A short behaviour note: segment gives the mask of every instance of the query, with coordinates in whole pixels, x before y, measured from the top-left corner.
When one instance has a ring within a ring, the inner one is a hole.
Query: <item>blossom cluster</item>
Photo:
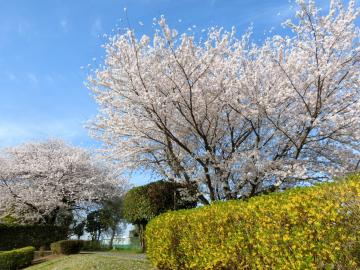
[[[138,39],[130,28],[125,34],[114,35],[106,46],[106,64],[89,78],[89,86],[99,105],[99,112],[91,127],[94,136],[102,140],[107,147],[103,150],[113,159],[121,161],[124,170],[144,168],[168,179],[198,185],[199,199],[204,203],[215,200],[246,197],[295,185],[300,182],[326,179],[333,175],[355,170],[359,168],[360,114],[360,63],[359,28],[354,21],[360,16],[353,0],[345,7],[338,0],[332,0],[328,14],[323,14],[312,1],[307,2],[298,0],[297,19],[293,22],[289,20],[283,23],[293,31],[291,36],[275,36],[267,38],[261,45],[251,41],[251,33],[247,33],[238,39],[235,29],[229,32],[219,28],[209,28],[206,39],[198,40],[194,34],[179,34],[175,29],[171,29],[163,16],[158,22],[159,28],[152,37],[144,36]]]

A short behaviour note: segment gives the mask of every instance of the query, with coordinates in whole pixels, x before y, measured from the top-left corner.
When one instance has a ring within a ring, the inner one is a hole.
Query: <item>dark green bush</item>
[[[65,254],[63,255],[75,254],[79,253],[83,246],[83,241],[81,240],[60,240],[62,241],[55,242],[51,244],[51,251],[55,254]]]
[[[102,250],[102,248],[100,242],[101,241],[95,240],[83,240],[82,243],[83,241],[83,246],[81,250],[86,251],[98,251]]]
[[[167,270],[186,269],[238,270],[247,269],[276,269],[280,270],[311,269],[360,269],[359,245],[360,241],[360,174],[347,177],[342,181],[304,188],[298,188],[283,192],[255,197],[247,201],[232,201],[215,203],[209,206],[188,210],[169,212],[154,218],[148,225],[146,233],[148,247],[147,256],[157,269]]]
[[[15,270],[23,268],[30,265],[34,257],[35,248],[33,247],[25,247],[23,248],[17,249],[9,251],[6,251],[0,252],[0,269],[3,270]]]
[[[4,251],[13,249],[17,248],[21,248],[25,246],[32,246],[38,249],[42,246],[49,248],[51,243],[67,238],[67,228],[60,227],[56,226],[44,225],[8,225],[0,224],[0,250]]]
[[[185,186],[174,182],[161,180],[154,182],[148,184],[130,189],[125,196],[124,201],[124,216],[127,221],[135,225],[140,238],[140,243],[144,253],[146,246],[144,234],[148,221],[160,214],[170,210],[187,209],[196,207],[197,203],[196,190],[193,186]]]
[[[188,198],[184,198],[181,194],[181,190],[185,191],[185,187],[178,183],[160,180],[160,181],[153,182],[143,186],[135,187],[128,191],[124,199],[124,216],[127,221],[134,224],[146,224],[151,219],[156,216],[169,210],[187,209],[196,207],[197,203],[197,198],[194,190],[188,191]]]

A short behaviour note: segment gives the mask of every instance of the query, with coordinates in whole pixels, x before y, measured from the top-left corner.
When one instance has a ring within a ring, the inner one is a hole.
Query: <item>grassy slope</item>
[[[136,259],[136,257],[129,256],[129,258],[122,256],[110,255],[105,253],[103,254],[100,253],[96,254],[82,254],[66,256],[62,257],[32,266],[25,270],[116,270],[135,270],[133,269],[142,270],[149,270],[153,269],[148,261]]]

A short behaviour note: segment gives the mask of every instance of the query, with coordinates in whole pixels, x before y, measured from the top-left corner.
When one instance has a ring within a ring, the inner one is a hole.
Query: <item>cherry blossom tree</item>
[[[87,150],[71,146],[60,140],[49,140],[42,142],[31,142],[18,146],[5,149],[0,153],[0,211],[11,215],[25,223],[38,223],[55,224],[59,218],[65,219],[67,215],[71,215],[71,211],[84,207],[88,204],[108,199],[121,195],[126,184],[111,167],[99,162]]]
[[[245,198],[293,186],[302,183],[329,179],[334,175],[358,169],[360,132],[360,64],[359,27],[355,24],[360,12],[351,0],[346,8],[340,1],[331,1],[329,12],[325,14],[311,1],[299,0],[296,20],[283,23],[293,31],[291,36],[275,36],[267,38],[261,45],[251,41],[251,32],[238,38],[234,29],[229,32],[214,27],[209,30],[205,39],[196,38],[193,34],[181,34],[170,28],[163,17],[159,21],[159,28],[152,38],[143,35],[139,40],[130,28],[125,34],[115,35],[105,47],[107,55],[104,66],[89,78],[89,85],[100,107],[98,115],[91,127],[93,135],[105,143],[104,151],[110,158],[121,161],[124,170],[135,169],[146,169],[169,179],[197,187],[199,200],[205,204],[215,200]]]

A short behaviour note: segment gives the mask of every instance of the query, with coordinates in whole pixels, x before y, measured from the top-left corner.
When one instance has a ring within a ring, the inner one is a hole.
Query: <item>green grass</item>
[[[26,268],[26,270],[136,270],[149,270],[153,269],[148,261],[142,259],[138,259],[135,254],[123,254],[120,256],[112,255],[108,253],[95,253],[93,254],[82,254],[66,256],[55,259]]]
[[[110,251],[112,252],[126,252],[141,253],[141,247],[128,245],[123,245],[125,246],[118,246],[114,248],[114,249]]]

